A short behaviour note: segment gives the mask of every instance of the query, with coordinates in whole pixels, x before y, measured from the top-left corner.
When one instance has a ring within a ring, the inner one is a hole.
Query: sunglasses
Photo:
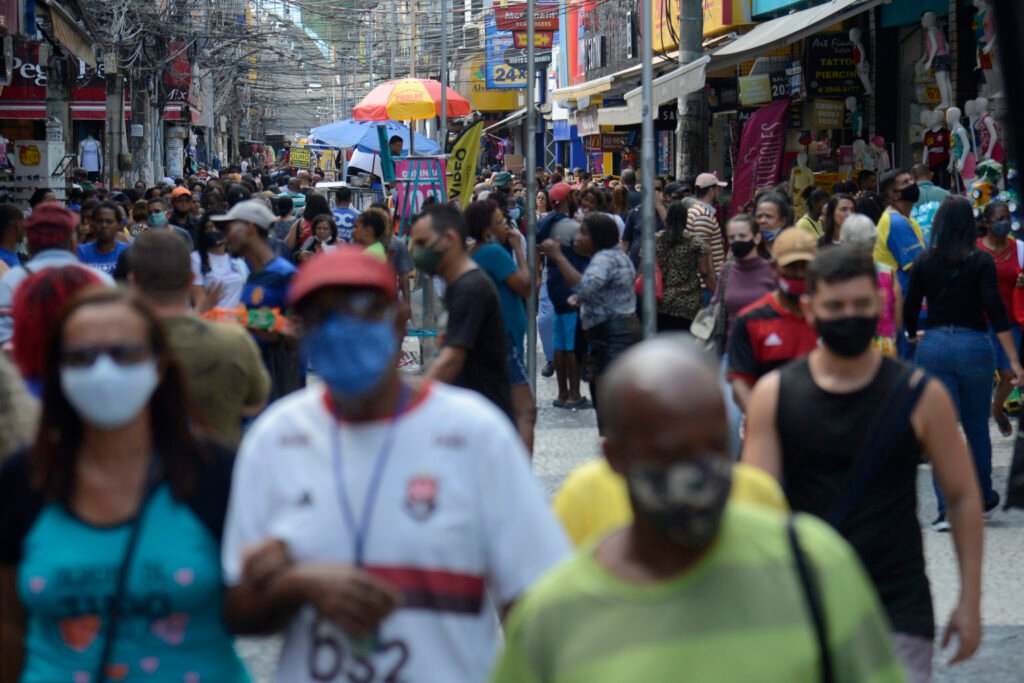
[[[61,363],[63,367],[78,368],[92,367],[101,355],[106,355],[118,365],[123,366],[134,365],[146,360],[151,356],[151,349],[148,345],[138,344],[120,344],[102,347],[98,346],[93,346],[63,349],[61,356]]]

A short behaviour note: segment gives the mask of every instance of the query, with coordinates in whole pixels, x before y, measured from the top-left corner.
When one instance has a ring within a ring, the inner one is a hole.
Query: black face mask
[[[1002,220],[992,223],[989,227],[989,231],[994,237],[1001,238],[1007,237],[1011,231],[1011,224],[1009,220]]]
[[[743,259],[751,253],[755,247],[753,240],[747,240],[743,241],[734,241],[730,243],[730,249],[733,255],[738,259]]]
[[[904,187],[901,191],[899,191],[901,200],[909,202],[916,203],[920,197],[920,189],[916,183]]]
[[[875,335],[879,320],[878,316],[851,316],[828,320],[815,319],[815,327],[824,345],[841,357],[852,358],[859,356],[868,349]]]
[[[203,234],[203,238],[205,242],[206,247],[209,248],[217,247],[223,245],[226,241],[226,235],[223,231],[208,231]]]

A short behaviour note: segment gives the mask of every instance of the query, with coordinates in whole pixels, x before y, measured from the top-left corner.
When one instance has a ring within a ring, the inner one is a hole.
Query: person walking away
[[[589,344],[593,367],[591,371],[591,400],[597,397],[602,375],[613,361],[629,347],[639,341],[641,334],[639,320],[636,316],[635,270],[627,255],[619,248],[618,230],[611,218],[596,212],[586,217],[575,240],[576,250],[591,257],[583,273],[579,272],[565,255],[559,243],[552,239],[545,240],[541,246],[543,252],[556,264],[567,284],[575,289],[577,303],[580,309],[581,326]],[[598,427],[602,432],[602,420],[599,412]]]
[[[385,262],[387,261],[387,251],[383,243],[387,236],[387,221],[377,210],[368,210],[359,214],[355,220],[352,235],[353,243],[361,246],[371,255]]]
[[[628,209],[631,210],[640,206],[642,199],[642,194],[637,188],[637,175],[635,170],[631,168],[627,168],[622,170],[620,178],[622,186],[626,188],[628,192]]]
[[[25,236],[25,218],[20,208],[11,203],[1,203],[0,208],[0,278],[10,269],[21,265],[21,258],[18,253],[18,246]]]
[[[338,245],[338,227],[332,215],[324,214],[313,219],[313,235],[305,241],[297,254],[296,259],[300,264],[312,257],[332,250]]]
[[[709,173],[700,173],[694,183],[696,202],[690,207],[687,219],[687,228],[706,244],[710,252],[714,272],[718,272],[726,261],[726,247],[718,221],[716,205],[719,199],[722,188],[727,186],[726,182],[719,181],[716,175]],[[709,290],[708,299],[715,288],[705,281],[705,289]]]
[[[625,225],[622,238],[622,248],[629,256],[635,267],[639,266],[642,249],[642,207],[637,206],[630,211],[625,220]],[[653,181],[653,190],[655,209],[655,234],[661,233],[664,229],[664,220],[667,210],[663,193],[663,181],[659,177]]]
[[[851,548],[830,527],[809,515],[785,516],[750,505],[727,504],[732,485],[725,411],[714,368],[699,351],[674,339],[654,338],[627,351],[608,371],[597,403],[607,426],[602,448],[610,466],[627,481],[633,520],[546,574],[514,609],[506,626],[506,647],[491,677],[491,683],[520,683],[524,681],[614,683],[641,678],[646,683],[675,683],[679,680],[896,683],[906,680],[890,645],[885,619],[867,576]],[[808,597],[823,606],[820,628],[810,614]],[[682,680],[679,662],[687,662]]]
[[[241,439],[242,418],[258,415],[266,403],[270,390],[270,379],[255,342],[244,327],[202,320],[190,308],[190,286],[192,275],[187,248],[174,236],[164,232],[152,232],[140,237],[132,248],[130,282],[162,321],[167,332],[169,348],[176,354],[183,368],[193,413],[201,424],[226,443],[236,447]]]
[[[214,216],[214,222],[225,226],[228,253],[233,257],[244,258],[250,270],[239,301],[250,312],[257,311],[278,317],[286,315],[286,294],[296,269],[290,262],[274,253],[268,241],[269,227],[274,219],[272,212],[259,200],[246,200],[235,205],[228,213]],[[294,333],[287,324],[280,329],[273,330],[249,328],[259,346],[263,362],[271,377],[271,402],[305,385],[305,369],[297,347]]]
[[[352,197],[352,192],[350,188],[346,187],[342,187],[335,191],[335,199],[336,205],[332,209],[333,215],[338,227],[338,238],[347,243],[352,243],[352,232],[355,219],[359,212],[351,207]]]
[[[341,247],[305,266],[296,276],[289,301],[302,321],[303,346],[323,384],[308,387],[271,407],[246,435],[238,456],[223,546],[225,573],[230,586],[225,617],[239,631],[256,634],[286,633],[275,680],[285,683],[308,683],[345,678],[392,679],[416,683],[474,683],[486,679],[499,643],[498,619],[540,575],[567,555],[568,545],[529,470],[529,460],[511,424],[493,404],[476,393],[430,381],[415,385],[396,368],[407,317],[397,300],[394,275],[388,265],[353,247]],[[285,569],[261,581],[262,567],[247,556],[250,545],[277,543],[290,559]]]
[[[824,235],[824,231],[820,220],[823,211],[830,200],[830,196],[827,191],[810,187],[806,193],[805,199],[808,208],[807,213],[798,220],[795,227],[809,233],[815,238],[820,240]]]
[[[981,499],[965,441],[956,426],[954,405],[943,384],[901,361],[886,357],[871,346],[881,311],[877,275],[869,253],[858,247],[845,245],[822,253],[808,268],[807,318],[819,333],[823,344],[804,358],[766,376],[755,388],[749,404],[743,461],[762,468],[785,484],[787,497],[794,510],[810,513],[828,522],[853,546],[872,580],[888,616],[894,645],[914,683],[930,681],[935,632],[934,617],[916,508],[917,470],[922,453],[928,455],[937,481],[948,501],[960,574],[960,598],[950,618],[941,646],[946,647],[955,635],[959,643],[951,664],[970,659],[980,644],[982,630],[980,610],[982,547]],[[910,278],[917,278],[919,263]]]
[[[1017,286],[1024,264],[1024,245],[1010,235],[1011,225],[1009,209],[1005,202],[991,202],[984,210],[983,217],[987,227],[985,235],[977,240],[979,249],[990,254],[995,264],[999,293],[1009,315],[1013,310],[1013,293]],[[1009,359],[1000,345],[990,322],[989,333],[995,355],[998,380],[992,403],[992,415],[1003,437],[1012,436],[1012,427],[1004,405],[1014,387],[1012,370]],[[1021,349],[1021,326],[1011,319],[1010,329],[1015,349]]]
[[[582,409],[590,407],[590,402],[582,397],[580,392],[581,370],[576,353],[576,333],[579,311],[568,303],[573,293],[572,286],[568,284],[555,260],[549,256],[546,261],[547,291],[554,308],[553,353],[555,371],[558,387],[558,396],[552,401],[555,408]],[[578,272],[585,269],[590,259],[574,250],[575,239],[580,229],[579,223],[569,217],[574,210],[571,200],[572,188],[565,182],[554,184],[549,191],[553,209],[537,226],[537,245],[551,239],[559,243],[562,253]]]
[[[0,279],[0,345],[9,342],[14,335],[13,303],[14,294],[21,282],[32,273],[37,273],[47,268],[67,266],[84,267],[74,252],[74,234],[80,220],[78,215],[53,202],[47,202],[39,205],[26,221],[25,232],[30,258],[24,266],[16,266],[7,271]],[[96,274],[103,283],[113,286],[114,282],[110,275],[96,269],[88,269]]]
[[[200,232],[197,250],[191,252],[190,261],[193,278],[191,289],[193,305],[198,313],[202,314],[214,308],[230,309],[239,306],[243,289],[249,274],[248,266],[243,258],[233,257],[227,253],[226,234],[221,230],[223,226],[213,221],[211,214],[206,214],[199,220]]]
[[[287,236],[295,219],[292,215],[294,208],[293,201],[291,197],[282,194],[271,198],[273,210],[276,219],[272,224],[270,230],[271,237],[283,242]]]
[[[833,246],[841,243],[841,229],[847,217],[855,212],[855,201],[852,195],[840,193],[832,196],[825,205],[824,216],[822,223],[823,234],[819,240],[819,248]]]
[[[444,325],[442,347],[437,358],[427,372],[428,378],[476,391],[489,400],[516,425],[516,419],[511,397],[505,327],[498,293],[490,279],[466,253],[465,241],[468,231],[465,219],[457,209],[443,204],[433,204],[423,211],[413,224],[410,232],[413,261],[418,269],[428,276],[439,275],[446,284],[444,299],[447,321]]]
[[[806,291],[805,276],[808,264],[817,256],[817,240],[802,230],[786,229],[776,238],[772,253],[772,264],[776,282],[775,289],[742,310],[733,325],[728,344],[728,376],[733,390],[733,397],[740,410],[745,412],[753,387],[758,380],[771,371],[793,360],[804,356],[817,346],[818,334],[807,322],[800,306],[800,300]]]
[[[105,201],[96,206],[91,215],[91,222],[96,240],[78,247],[77,252],[79,260],[84,264],[109,275],[113,275],[119,256],[129,247],[128,243],[117,241],[116,236],[121,227],[118,217],[116,205],[109,201]]]
[[[180,367],[164,336],[159,321],[145,305],[125,291],[111,288],[82,293],[65,308],[48,348],[41,425],[33,448],[7,458],[0,469],[0,616],[0,627],[6,638],[0,652],[0,670],[5,680],[35,681],[120,679],[205,680],[244,683],[249,681],[222,616],[224,591],[219,548],[231,478],[232,454],[192,433]]]
[[[1010,327],[1010,322],[1000,291],[996,265],[991,255],[976,246],[977,233],[972,208],[966,199],[951,197],[943,202],[935,217],[932,245],[917,260],[912,270],[904,306],[904,317],[908,339],[916,341],[922,305],[927,298],[928,313],[924,323],[924,334],[917,346],[916,363],[943,381],[953,398],[974,460],[976,475],[980,484],[986,517],[998,508],[999,494],[992,488],[992,455],[989,429],[996,358],[989,334],[990,325],[1009,362],[1015,385],[1024,385],[1024,370],[1021,366]],[[937,531],[949,531],[943,492],[936,479],[938,514],[931,527]]]
[[[525,298],[530,295],[530,274],[518,231],[514,231],[510,239],[517,261],[500,244],[498,235],[511,231],[503,213],[496,202],[489,199],[470,203],[464,213],[469,237],[475,241],[469,252],[470,257],[491,279],[498,292],[506,334],[507,362],[511,396],[517,428],[528,452],[532,454],[537,411],[535,400],[531,391],[523,359],[526,328]]]
[[[662,275],[663,287],[663,297],[657,304],[657,330],[662,331],[676,330],[688,332],[694,318],[702,306],[701,283],[705,281],[713,292],[718,288],[709,248],[705,243],[687,230],[688,211],[682,202],[673,202],[669,205],[666,220],[667,230],[656,236],[656,261]]]
[[[903,293],[894,270],[886,266],[876,263],[877,285],[881,297],[878,327],[872,344],[886,356],[895,357],[897,353],[896,336],[902,328],[903,312]],[[869,218],[860,214],[853,214],[843,224],[841,235],[842,243],[873,251],[877,236],[877,227]]]

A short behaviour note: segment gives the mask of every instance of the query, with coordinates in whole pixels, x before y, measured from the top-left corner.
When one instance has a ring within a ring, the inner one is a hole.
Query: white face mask
[[[89,367],[61,367],[61,385],[65,396],[84,421],[100,428],[111,429],[123,426],[135,418],[146,405],[159,382],[156,359],[147,360],[131,365],[117,365],[107,353],[103,353]]]

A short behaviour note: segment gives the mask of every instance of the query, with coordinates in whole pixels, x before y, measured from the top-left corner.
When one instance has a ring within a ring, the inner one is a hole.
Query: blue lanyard
[[[375,462],[361,517],[357,522],[345,489],[345,485],[340,438],[340,427],[333,430],[333,467],[339,503],[344,521],[354,539],[354,562],[357,567],[363,567],[365,548],[375,502],[385,467],[391,453],[399,420],[405,412],[408,406],[411,392],[409,387],[403,382],[395,416],[391,421],[379,454]]]

